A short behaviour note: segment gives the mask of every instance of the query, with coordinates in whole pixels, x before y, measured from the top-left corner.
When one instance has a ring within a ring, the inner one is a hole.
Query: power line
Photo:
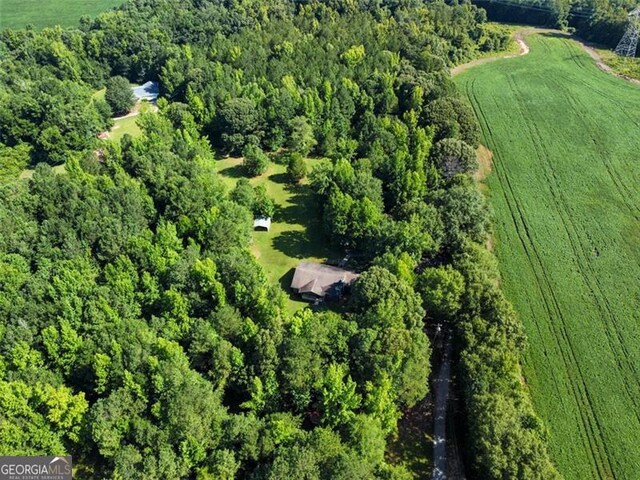
[[[616,48],[615,53],[623,57],[635,57],[640,33],[640,7],[638,7],[629,14],[629,25],[622,38]]]
[[[476,0],[480,3],[491,4],[497,4],[530,10],[538,11],[545,13],[558,13],[557,10],[547,7],[540,5],[534,5],[530,4],[520,3],[516,1],[502,0]],[[589,18],[596,12],[591,10],[591,12],[583,10],[579,12],[568,12],[569,15],[587,18]]]
[[[476,0],[477,3],[488,4],[496,4],[513,7],[536,11],[543,13],[558,13],[556,9],[542,5],[537,5],[526,3],[520,3],[515,0]],[[573,17],[590,18],[597,12],[593,9],[582,9],[579,11],[569,11],[568,14]]]

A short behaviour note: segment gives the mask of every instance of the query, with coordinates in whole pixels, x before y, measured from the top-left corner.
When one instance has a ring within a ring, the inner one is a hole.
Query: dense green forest
[[[490,19],[497,21],[520,23],[559,28],[571,28],[583,39],[611,47],[615,47],[622,37],[628,24],[627,16],[637,5],[636,0],[473,0],[473,3],[486,9]]]
[[[472,179],[480,133],[472,111],[451,82],[447,67],[504,45],[508,39],[485,26],[486,13],[468,3],[453,6],[415,1],[309,2],[273,1],[134,0],[93,20],[83,18],[78,29],[8,30],[0,34],[0,447],[2,454],[73,454],[78,478],[154,479],[410,479],[407,467],[386,461],[387,441],[395,434],[399,417],[427,395],[431,347],[424,327],[443,322],[454,331],[463,395],[465,437],[469,475],[483,479],[550,479],[558,477],[546,454],[545,429],[533,411],[520,375],[519,360],[525,340],[518,320],[500,291],[495,261],[485,247],[489,224],[486,206]],[[303,177],[299,156],[322,156],[331,160],[308,174],[322,206],[328,242],[353,254],[361,274],[346,305],[337,311],[304,309],[293,315],[286,313],[283,290],[269,283],[249,248],[252,213],[273,207],[263,192],[242,181],[230,192],[215,172],[216,154],[244,154],[247,175],[258,173],[273,157],[272,152],[287,153],[292,177]],[[126,81],[160,81],[159,114],[141,114],[142,137],[102,143],[95,135],[111,125],[112,107],[131,100],[121,94]],[[38,164],[30,181],[15,180],[20,169]],[[93,94],[106,84],[114,90],[102,100]],[[65,162],[67,174],[55,175],[50,166]]]

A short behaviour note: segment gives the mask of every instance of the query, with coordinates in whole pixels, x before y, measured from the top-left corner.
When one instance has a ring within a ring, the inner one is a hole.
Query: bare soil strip
[[[616,73],[610,66],[606,64],[600,55],[591,45],[584,42],[578,39],[572,38],[580,44],[583,48],[594,60],[599,68],[607,73],[613,74],[618,77],[633,83],[640,85],[640,80],[624,75]]]

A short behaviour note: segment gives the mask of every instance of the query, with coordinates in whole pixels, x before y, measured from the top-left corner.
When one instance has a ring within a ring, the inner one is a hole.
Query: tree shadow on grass
[[[275,173],[268,176],[269,180],[277,184],[286,184],[290,183],[290,178],[288,174],[284,173]]]
[[[554,38],[566,39],[571,38],[571,35],[567,33],[563,32],[555,31],[545,31],[538,34],[543,37]]]
[[[245,169],[241,163],[237,165],[231,166],[223,169],[219,171],[219,174],[227,177],[236,179],[243,178],[247,177]]]
[[[292,225],[302,226],[303,230],[285,231],[273,239],[272,244],[275,249],[292,258],[323,257],[329,257],[337,255],[330,246],[324,232],[321,217],[321,210],[318,199],[309,185],[303,184],[288,184],[285,188],[290,194],[287,206],[278,206],[275,215],[276,221]]]
[[[287,231],[283,232],[272,240],[273,247],[277,250],[292,258],[302,259],[304,258],[321,256],[322,252],[318,250],[318,246],[316,242],[312,242],[305,230],[297,230],[295,231]]]
[[[430,478],[433,466],[432,461],[432,439],[427,432],[432,431],[432,398],[431,394],[410,409],[406,409],[398,424],[398,430],[388,443],[387,460],[394,464],[403,464],[418,478]]]
[[[278,218],[287,223],[304,225],[308,228],[312,226],[320,226],[320,210],[317,199],[309,185],[291,185],[285,188],[291,195],[288,201],[290,204],[280,209]]]

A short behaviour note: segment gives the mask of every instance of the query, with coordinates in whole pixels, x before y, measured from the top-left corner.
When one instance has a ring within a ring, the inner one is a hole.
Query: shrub
[[[266,190],[264,186],[261,185],[255,188],[255,197],[253,207],[253,212],[255,216],[262,217],[273,217],[275,210],[275,205],[272,199],[267,196]]]
[[[436,143],[431,153],[431,158],[436,166],[445,178],[450,178],[457,174],[464,173],[462,174],[470,173],[476,170],[478,166],[476,151],[469,145],[463,141],[450,138],[446,138]]]
[[[268,157],[260,147],[250,144],[245,147],[242,152],[244,159],[243,164],[247,174],[252,177],[258,176],[265,172],[269,162]]]
[[[290,157],[287,168],[287,172],[293,182],[300,182],[307,174],[307,167],[305,162],[301,154],[293,152]]]

